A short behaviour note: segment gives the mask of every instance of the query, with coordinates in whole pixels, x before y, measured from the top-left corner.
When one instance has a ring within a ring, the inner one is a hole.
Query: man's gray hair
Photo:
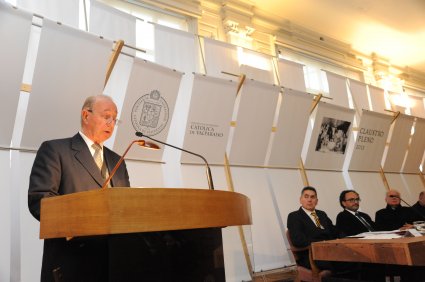
[[[88,110],[92,110],[93,107],[96,102],[101,99],[105,99],[114,102],[112,98],[109,96],[102,94],[98,94],[100,95],[96,95],[87,97],[82,107],[82,110],[86,109]],[[81,126],[83,123],[83,118],[81,114],[80,118]]]

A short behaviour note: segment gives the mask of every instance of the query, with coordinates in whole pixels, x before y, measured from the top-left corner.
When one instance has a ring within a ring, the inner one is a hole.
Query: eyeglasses
[[[399,196],[395,195],[388,195],[388,197],[393,198],[401,198]]]
[[[348,199],[344,200],[344,201],[352,203],[357,202],[359,203],[361,200],[360,198],[352,198]]]
[[[109,115],[99,115],[100,117],[104,119],[104,120],[107,124],[111,124],[112,122],[116,125],[120,123],[121,122],[120,120]],[[87,112],[94,113],[93,110],[90,109],[86,111],[89,111]]]

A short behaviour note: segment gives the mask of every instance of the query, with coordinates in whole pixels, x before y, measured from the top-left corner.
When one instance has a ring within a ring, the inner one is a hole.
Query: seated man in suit
[[[300,200],[301,207],[296,211],[289,213],[287,220],[287,227],[289,231],[289,235],[293,245],[300,248],[308,246],[313,242],[318,241],[334,239],[338,237],[339,233],[325,212],[320,210],[315,209],[318,202],[317,193],[315,187],[307,186],[302,189]],[[297,264],[308,268],[311,268],[308,255],[308,250],[304,253],[300,254]],[[318,261],[317,265],[319,269],[332,269],[332,264],[328,262]]]
[[[424,221],[425,219],[425,191],[421,191],[423,192],[420,192],[418,201],[412,206],[413,211],[414,209],[415,215],[415,221]]]
[[[345,190],[341,192],[339,199],[340,205],[345,209],[337,215],[336,223],[336,227],[341,231],[347,236],[350,236],[370,231],[375,231],[376,228],[374,223],[368,214],[358,211],[361,199],[359,195],[356,191],[352,190]]]
[[[413,211],[409,207],[405,207],[401,206],[401,200],[400,193],[396,190],[390,189],[386,194],[385,200],[387,204],[386,208],[377,211],[375,217],[375,221],[376,225],[379,230],[389,231],[398,229],[402,230],[412,228],[412,224],[415,219]]]

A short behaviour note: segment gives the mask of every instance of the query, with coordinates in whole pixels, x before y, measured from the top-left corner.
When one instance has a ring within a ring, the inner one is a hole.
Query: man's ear
[[[85,122],[86,124],[88,117],[88,111],[84,110],[82,110],[81,114],[83,122]]]

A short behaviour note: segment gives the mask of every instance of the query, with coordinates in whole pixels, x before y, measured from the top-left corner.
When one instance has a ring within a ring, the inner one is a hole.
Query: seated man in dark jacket
[[[376,228],[374,223],[368,214],[358,211],[359,209],[361,199],[356,191],[352,190],[345,190],[341,192],[339,200],[341,207],[345,208],[337,215],[336,226],[339,230],[343,232],[345,236],[350,236],[370,231],[375,231]]]
[[[287,226],[289,231],[289,235],[293,245],[300,248],[308,246],[313,242],[318,241],[334,239],[338,238],[338,231],[324,211],[314,209],[318,202],[316,189],[310,186],[307,186],[302,189],[300,200],[301,207],[296,211],[289,213],[287,220]],[[297,264],[308,268],[311,268],[308,255],[308,250],[304,254],[300,254]],[[317,265],[320,269],[331,269],[332,267],[329,263],[323,262],[318,262]]]
[[[409,207],[405,207],[401,206],[401,200],[400,193],[396,190],[390,190],[386,193],[386,197],[385,199],[387,204],[386,208],[376,211],[375,221],[377,228],[380,230],[388,231],[400,229],[402,230],[412,228],[412,224],[415,219],[413,211]]]
[[[412,208],[415,214],[415,221],[425,221],[425,191],[421,191],[423,192],[420,192],[418,201],[412,206]]]

